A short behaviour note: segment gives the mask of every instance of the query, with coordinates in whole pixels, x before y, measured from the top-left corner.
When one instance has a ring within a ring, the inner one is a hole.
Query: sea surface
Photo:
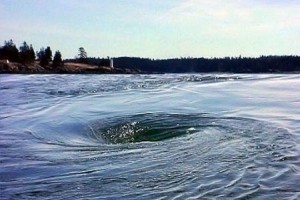
[[[300,199],[300,74],[175,74],[153,75],[2,75],[0,77],[0,199],[163,199]]]

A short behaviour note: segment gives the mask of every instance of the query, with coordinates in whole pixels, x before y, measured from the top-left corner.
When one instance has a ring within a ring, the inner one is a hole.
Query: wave
[[[34,96],[41,96],[41,94],[45,95],[48,97],[72,97],[85,95],[98,94],[128,90],[139,90],[137,89],[145,90],[154,89],[171,86],[174,84],[193,82],[201,84],[207,84],[241,79],[241,77],[236,75],[222,75],[214,74],[210,75],[204,74],[185,74],[181,75],[169,74],[159,76],[155,75],[119,75],[104,77],[100,75],[80,75],[80,81],[77,81],[79,75],[67,75],[68,81],[65,81],[66,75],[60,75],[52,76],[48,75],[35,77],[34,75],[28,76],[21,76],[22,83],[18,81],[19,75],[15,80],[12,78],[5,81],[1,84],[0,89],[2,91],[19,88],[23,88],[23,90],[18,93],[30,94]],[[34,76],[34,82],[32,80]]]

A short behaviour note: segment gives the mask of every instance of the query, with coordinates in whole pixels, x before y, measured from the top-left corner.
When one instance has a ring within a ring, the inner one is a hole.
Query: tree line
[[[48,45],[46,48],[42,47],[39,51],[35,52],[33,47],[32,44],[28,45],[26,41],[23,42],[21,46],[17,48],[12,39],[11,40],[5,41],[3,46],[0,46],[0,59],[3,60],[8,60],[12,62],[17,62],[25,64],[31,64],[37,60],[41,66],[48,66],[51,62],[52,66],[58,66],[63,65],[62,55],[60,51],[59,50],[55,52],[54,57],[53,57],[51,48]],[[86,63],[88,63],[88,60],[87,53],[83,47],[78,48],[78,53],[75,58],[75,62]]]
[[[42,47],[39,51],[35,52],[33,47],[32,44],[28,45],[26,41],[23,42],[21,46],[18,49],[12,40],[8,40],[10,41],[5,41],[3,46],[0,47],[0,59],[3,60],[7,60],[13,62],[17,62],[25,64],[31,64],[35,62],[37,58],[37,60],[41,66],[48,66],[51,64],[54,68],[63,64],[62,57],[62,55],[59,50],[55,52],[54,57],[53,57],[51,48],[48,45],[46,48]]]
[[[121,57],[113,58],[114,62],[114,67],[118,68],[123,69],[127,68],[137,70],[147,73],[193,73],[191,72],[200,73],[218,72],[241,73],[261,73],[284,72],[300,72],[300,56],[262,56],[255,58],[243,57],[239,56],[239,57],[211,58],[184,58],[162,59],[155,59],[135,57]],[[109,66],[109,59],[103,58],[88,57],[85,61],[89,64],[101,66]],[[77,60],[71,59],[67,61],[75,62]]]
[[[300,72],[300,56],[262,56],[255,58],[243,57],[239,56],[239,57],[211,58],[185,58],[163,59],[152,59],[146,58],[128,57],[124,57],[114,58],[114,66],[118,68],[133,68],[138,69],[145,72],[170,73],[186,73],[193,72],[197,73],[216,72],[248,73],[259,73],[282,72],[293,72],[297,71]]]
[[[283,72],[300,72],[300,56],[262,56],[255,58],[243,57],[239,56],[239,57],[211,58],[184,58],[162,59],[155,59],[135,57],[121,57],[113,58],[114,62],[114,67],[118,68],[123,69],[127,68],[137,70],[147,73],[193,73],[191,72],[200,73],[219,72],[242,73],[260,73]],[[109,59],[103,58],[88,57],[84,60],[88,64],[102,66],[109,66]],[[76,62],[76,59],[67,59],[71,62]]]

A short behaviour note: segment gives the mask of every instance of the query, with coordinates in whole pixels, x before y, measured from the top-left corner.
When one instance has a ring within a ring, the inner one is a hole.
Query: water
[[[300,75],[258,75],[210,74],[167,74],[165,75],[0,75],[0,199],[212,199],[300,199]]]

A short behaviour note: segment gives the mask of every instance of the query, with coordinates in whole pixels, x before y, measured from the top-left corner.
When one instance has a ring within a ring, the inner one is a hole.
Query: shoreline
[[[22,74],[26,75],[31,74],[46,74],[44,75],[51,74],[160,74],[173,73],[177,74],[196,73],[213,73],[218,74],[222,73],[243,74],[300,74],[300,71],[296,70],[297,71],[280,71],[256,72],[244,72],[222,71],[198,72],[194,71],[178,72],[163,72],[147,71],[143,71],[139,69],[121,68],[113,68],[106,66],[101,66],[81,63],[75,62],[66,62],[62,65],[58,66],[53,66],[51,62],[48,66],[42,66],[36,61],[33,63],[29,63],[25,64],[17,62],[9,62],[6,60],[0,60],[0,74]]]
[[[143,72],[141,70],[137,70],[125,68],[126,69],[116,68],[112,68],[105,66],[101,66],[79,63],[71,62],[67,62],[62,65],[58,66],[53,66],[50,64],[46,66],[42,66],[35,61],[34,63],[30,63],[26,64],[14,62],[9,62],[5,60],[0,60],[0,74],[138,74]]]

